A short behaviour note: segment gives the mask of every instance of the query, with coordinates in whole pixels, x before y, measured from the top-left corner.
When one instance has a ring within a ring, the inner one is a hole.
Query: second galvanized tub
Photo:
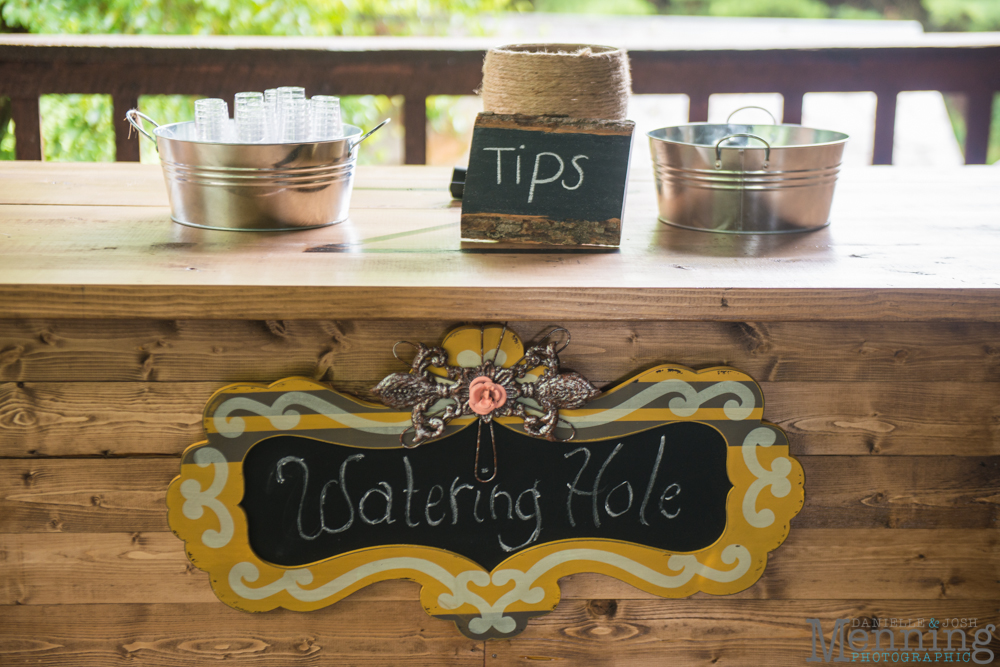
[[[839,132],[807,128],[797,125],[693,124],[662,128],[649,132],[660,219],[669,224],[692,229],[731,233],[780,233],[808,231],[828,225],[834,190],[847,135]]]

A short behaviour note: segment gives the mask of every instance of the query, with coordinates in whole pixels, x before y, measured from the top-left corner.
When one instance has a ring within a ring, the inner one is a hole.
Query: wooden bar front
[[[842,173],[830,228],[810,234],[740,237],[674,229],[657,222],[652,175],[632,174],[619,251],[585,252],[461,245],[458,206],[447,193],[449,170],[423,167],[361,168],[348,222],[307,232],[246,234],[203,231],[170,223],[161,173],[156,165],[0,164],[0,663],[7,665],[200,665],[223,659],[246,664],[507,665],[554,659],[572,665],[801,665],[812,653],[810,617],[832,630],[834,619],[977,619],[977,629],[1000,621],[1000,268],[1000,175],[995,167],[970,167],[941,172],[872,168]],[[390,353],[398,339],[435,343],[457,323],[506,321],[525,341],[552,324],[573,333],[563,363],[602,387],[655,364],[731,365],[760,381],[765,399],[764,418],[783,427],[806,474],[806,504],[755,586],[734,596],[661,600],[603,575],[575,575],[562,580],[562,603],[513,640],[472,641],[420,608],[417,585],[402,581],[379,583],[319,612],[246,614],[222,605],[166,524],[165,492],[185,447],[203,438],[201,412],[210,394],[227,383],[306,376],[364,397],[384,375],[405,369]]]

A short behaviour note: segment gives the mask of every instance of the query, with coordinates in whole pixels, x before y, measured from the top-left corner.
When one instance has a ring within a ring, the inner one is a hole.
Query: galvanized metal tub
[[[274,231],[310,229],[334,224],[347,219],[356,163],[356,146],[385,123],[365,134],[356,126],[344,125],[345,136],[334,140],[294,143],[242,144],[198,141],[193,121],[161,125],[133,110],[127,115],[130,122],[157,145],[170,203],[172,220],[183,225],[208,229],[232,231]],[[138,116],[155,125],[152,136],[145,131]]]
[[[784,233],[814,230],[828,225],[834,190],[847,135],[836,131],[805,128],[799,125],[693,124],[656,129],[648,133],[652,153],[660,221],[688,229],[732,233]]]

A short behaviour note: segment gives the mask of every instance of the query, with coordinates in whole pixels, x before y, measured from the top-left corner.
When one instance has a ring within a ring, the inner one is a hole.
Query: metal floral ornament
[[[555,430],[559,423],[559,410],[579,408],[600,393],[587,379],[575,372],[560,372],[559,354],[570,343],[565,329],[553,329],[539,343],[528,348],[520,359],[505,368],[498,359],[508,329],[504,324],[495,348],[486,353],[483,343],[486,329],[479,327],[480,351],[477,366],[448,364],[448,352],[443,348],[410,343],[416,350],[409,373],[391,373],[372,390],[388,407],[411,410],[412,439],[407,443],[408,428],[399,438],[403,446],[414,447],[441,436],[449,422],[460,417],[474,415],[492,427],[492,419],[499,417],[521,417],[526,433],[556,442]],[[565,332],[567,339],[562,345],[549,340],[557,332]],[[562,423],[571,430],[570,440],[576,432],[570,424]],[[477,445],[477,478],[483,469],[479,466]]]

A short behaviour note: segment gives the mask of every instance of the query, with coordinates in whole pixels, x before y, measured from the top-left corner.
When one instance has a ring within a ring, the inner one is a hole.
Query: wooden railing
[[[117,160],[138,161],[140,151],[123,118],[144,94],[185,94],[231,98],[236,92],[284,85],[292,78],[313,93],[340,95],[379,94],[404,96],[405,162],[418,165],[426,161],[426,97],[433,95],[469,95],[479,86],[486,41],[413,38],[290,38],[6,35],[0,38],[0,96],[10,96],[18,159],[41,160],[39,96],[43,94],[110,94],[114,101]],[[872,91],[877,95],[873,163],[891,164],[897,94],[903,91],[934,90],[963,95],[966,120],[965,160],[969,164],[982,164],[986,158],[994,94],[1000,90],[1000,33],[925,34],[905,44],[807,48],[754,48],[665,50],[629,49],[635,94],[687,94],[690,98],[690,122],[707,121],[709,96],[714,93],[778,92],[784,96],[784,122],[800,123],[804,93]]]

